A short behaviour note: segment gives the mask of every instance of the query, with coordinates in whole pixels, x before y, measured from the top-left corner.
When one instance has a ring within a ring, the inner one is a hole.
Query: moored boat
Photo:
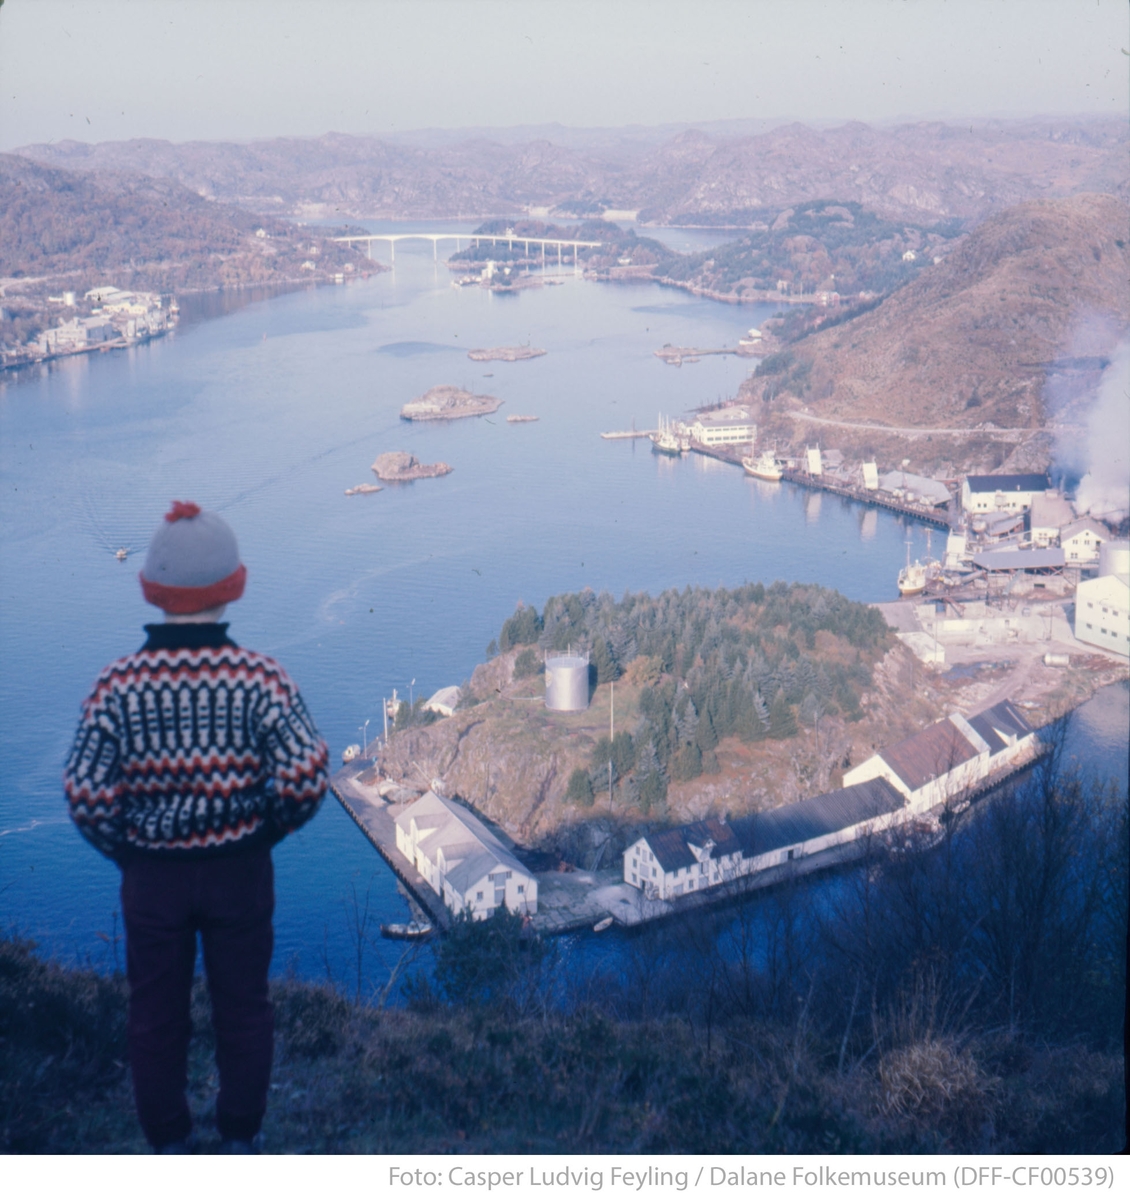
[[[689,450],[690,442],[680,424],[660,416],[658,428],[655,432],[649,435],[652,442],[653,451],[660,454],[671,456],[678,456]]]
[[[777,462],[774,453],[770,450],[765,450],[758,458],[742,457],[742,465],[747,474],[765,481],[779,482],[783,475],[782,469]]]
[[[380,932],[383,937],[394,940],[423,940],[429,937],[434,931],[433,925],[429,922],[413,921],[406,923],[380,924]]]
[[[901,596],[912,596],[921,594],[926,590],[927,580],[927,570],[925,565],[917,560],[912,564],[908,561],[907,565],[898,572],[898,589]]]
[[[596,923],[593,927],[593,931],[598,933],[606,930],[611,927],[614,922],[614,918],[611,916],[607,916]]]

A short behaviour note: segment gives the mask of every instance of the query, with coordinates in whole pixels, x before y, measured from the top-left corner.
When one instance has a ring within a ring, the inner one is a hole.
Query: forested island
[[[452,718],[441,720],[418,700],[413,710],[402,704],[390,742],[378,755],[379,773],[422,792],[435,777],[524,844],[589,869],[607,865],[639,831],[709,816],[739,815],[791,802],[839,785],[844,770],[893,738],[915,731],[943,714],[953,695],[948,687],[927,679],[875,609],[818,586],[777,583],[715,590],[701,588],[613,597],[588,590],[547,599],[542,612],[523,604],[505,623],[463,690],[464,700]],[[553,713],[542,705],[544,654],[570,648],[590,655],[592,702],[584,713]]]

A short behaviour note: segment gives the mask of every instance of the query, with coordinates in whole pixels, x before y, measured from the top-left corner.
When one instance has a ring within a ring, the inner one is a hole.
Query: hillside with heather
[[[416,142],[330,133],[318,138],[278,138],[247,143],[171,142],[149,139],[92,145],[73,141],[23,147],[20,154],[62,169],[128,172],[175,180],[198,195],[271,214],[334,219],[353,217],[403,219],[479,217],[542,209],[567,217],[599,216],[605,209],[639,210],[641,220],[662,224],[751,225],[760,211],[836,197],[898,220],[929,224],[950,217],[972,220],[1025,200],[1094,191],[1130,197],[1126,123],[1112,119],[1065,118],[952,125],[928,121],[880,128],[852,121],[836,128],[815,129],[796,123],[749,136],[688,129],[659,141],[626,131],[611,144],[606,136],[546,138],[510,141],[485,131],[437,142],[422,135]]]
[[[1130,325],[1130,251],[1127,246],[1130,207],[1110,195],[1083,195],[1066,199],[1029,202],[990,216],[936,265],[932,263],[870,310],[844,319],[823,313],[824,327],[814,327],[812,316],[773,323],[786,348],[764,360],[742,389],[742,398],[756,405],[762,432],[782,444],[820,441],[891,460],[909,452],[920,465],[956,464],[993,469],[1004,463],[1047,465],[1053,430],[1078,423],[1110,355]]]
[[[370,270],[373,266],[362,255],[330,240],[331,230],[305,231],[290,222],[256,215],[238,206],[207,200],[174,180],[115,172],[78,172],[43,166],[18,155],[0,155],[0,278],[29,285],[39,280],[75,289],[112,280],[120,287],[169,292],[253,285],[270,285],[302,279],[324,279],[337,272]]]

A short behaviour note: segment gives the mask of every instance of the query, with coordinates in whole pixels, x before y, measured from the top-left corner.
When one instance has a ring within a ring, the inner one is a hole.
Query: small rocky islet
[[[441,385],[432,388],[402,407],[400,415],[402,419],[417,421],[432,420],[444,420],[484,415],[496,411],[503,402],[494,396],[475,394],[451,385]]]
[[[412,454],[401,451],[393,451],[380,454],[371,465],[371,470],[384,482],[404,482],[442,476],[451,472],[453,468],[445,463],[423,464]]]

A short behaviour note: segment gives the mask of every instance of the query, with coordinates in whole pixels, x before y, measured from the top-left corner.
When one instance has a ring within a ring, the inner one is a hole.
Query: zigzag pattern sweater
[[[239,647],[226,636],[227,625],[162,624],[146,626],[148,641],[138,652],[114,662],[100,675],[84,705],[75,741],[65,769],[64,784],[72,818],[85,838],[117,862],[141,851],[188,858],[242,852],[277,841],[315,815],[328,785],[328,751],[306,710],[298,690],[280,666],[270,658]]]

